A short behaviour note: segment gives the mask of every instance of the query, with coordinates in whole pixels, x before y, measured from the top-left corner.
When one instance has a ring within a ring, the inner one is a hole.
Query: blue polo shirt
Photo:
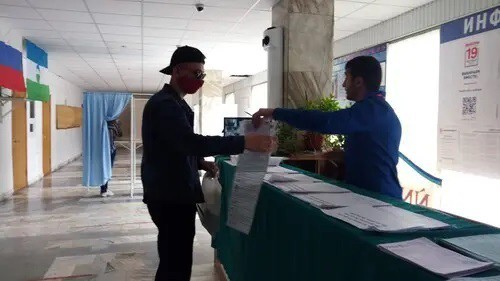
[[[401,124],[393,109],[386,101],[384,92],[374,92],[368,94],[364,100],[356,102],[352,107],[334,112],[324,112],[312,110],[287,109],[277,108],[273,114],[273,119],[285,122],[299,129],[327,134],[341,134],[346,135],[345,152],[346,176],[346,182],[359,187],[397,198],[402,200],[402,189],[398,179],[396,166],[398,162],[398,157],[401,134]]]

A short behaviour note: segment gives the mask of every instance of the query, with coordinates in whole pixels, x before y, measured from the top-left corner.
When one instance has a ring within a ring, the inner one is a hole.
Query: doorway
[[[12,102],[12,151],[14,192],[28,185],[27,170],[27,118],[26,101],[21,99],[14,99]],[[13,97],[23,98],[26,93],[14,92]]]
[[[50,174],[52,170],[51,167],[51,100],[42,103],[43,109],[42,117],[43,123],[42,127],[43,127],[42,131],[43,139],[43,174],[46,175]]]

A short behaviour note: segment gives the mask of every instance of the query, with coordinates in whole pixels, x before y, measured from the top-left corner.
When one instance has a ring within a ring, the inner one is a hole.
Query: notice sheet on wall
[[[438,168],[466,172],[484,176],[500,178],[500,20],[500,6],[459,19],[441,26],[439,115],[438,148]]]

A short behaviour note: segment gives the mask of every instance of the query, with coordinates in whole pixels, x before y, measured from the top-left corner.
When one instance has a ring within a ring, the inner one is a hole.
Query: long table
[[[451,227],[443,230],[425,231],[403,234],[386,234],[363,231],[326,215],[316,208],[266,183],[262,187],[251,231],[248,236],[226,226],[228,205],[235,171],[235,167],[226,162],[227,158],[219,157],[217,161],[220,169],[220,180],[222,187],[221,214],[220,229],[216,236],[215,245],[218,257],[231,281],[322,280],[381,280],[385,281],[414,280],[423,280],[428,281],[444,279],[414,265],[382,252],[376,246],[381,243],[398,242],[425,236],[430,239],[445,238],[479,234],[500,233],[500,229],[453,216],[445,213],[410,204],[328,179],[287,165],[283,166],[322,180],[389,203],[395,206],[448,223]],[[477,276],[488,276],[500,273],[494,269]]]

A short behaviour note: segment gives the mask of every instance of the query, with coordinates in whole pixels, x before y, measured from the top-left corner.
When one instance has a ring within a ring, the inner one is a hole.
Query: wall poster
[[[439,169],[445,169],[491,177],[500,178],[500,31],[500,6],[499,6],[441,25],[439,114],[438,129],[438,165]]]

